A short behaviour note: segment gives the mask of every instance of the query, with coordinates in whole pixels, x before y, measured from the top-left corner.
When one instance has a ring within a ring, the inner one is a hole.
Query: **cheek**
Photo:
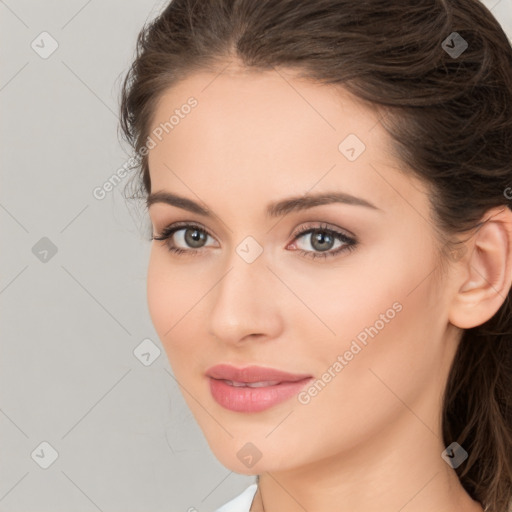
[[[186,323],[186,313],[200,298],[200,287],[197,279],[191,279],[186,267],[174,264],[170,260],[171,256],[163,249],[154,245],[151,250],[148,267],[147,278],[147,298],[150,317],[163,345],[167,350],[169,342],[180,328],[182,323]]]
[[[338,356],[346,356],[347,365],[337,373],[346,375],[342,379],[356,379],[365,386],[382,385],[369,369],[374,367],[383,370],[390,381],[410,378],[417,371],[435,365],[435,358],[440,356],[441,340],[446,322],[441,284],[435,282],[431,272],[437,267],[432,245],[422,242],[413,245],[381,246],[378,252],[352,259],[342,266],[317,273],[317,280],[310,275],[294,273],[294,291],[310,306],[317,318],[298,304],[301,314],[296,317],[303,334],[299,338],[304,358],[313,361],[317,376],[322,374],[337,361]],[[405,382],[396,383],[401,387]],[[292,279],[291,273],[287,278]]]
[[[318,408],[317,412],[331,410],[331,414],[349,428],[354,427],[353,435],[358,436],[358,428],[367,424],[375,426],[382,425],[392,416],[403,411],[403,402],[412,405],[437,377],[443,355],[443,335],[446,324],[446,313],[442,295],[442,285],[429,275],[436,265],[433,255],[427,246],[421,256],[416,252],[406,250],[387,259],[384,252],[377,263],[363,265],[359,271],[343,272],[344,279],[330,280],[324,296],[317,304],[322,305],[323,319],[336,333],[336,337],[324,334],[321,342],[315,346],[315,352],[304,344],[304,351],[315,363],[316,377],[327,384],[318,383],[320,389],[307,407]],[[310,323],[304,319],[303,325]],[[336,376],[331,379],[329,373]],[[339,404],[335,409],[332,404]]]
[[[200,355],[206,353],[204,344],[207,334],[200,319],[206,318],[207,313],[204,309],[207,303],[205,296],[215,283],[215,276],[198,266],[191,268],[190,261],[182,263],[172,256],[168,254],[166,250],[154,245],[151,250],[148,266],[147,277],[147,298],[149,314],[175,375],[189,375],[194,360],[199,359]]]
[[[163,334],[173,325],[172,312],[176,310],[174,307],[177,296],[176,297],[174,282],[172,285],[167,272],[164,260],[159,252],[162,252],[153,245],[151,251],[148,265],[147,278],[147,297],[149,313],[153,324],[162,342],[164,342],[164,338]]]
[[[427,286],[431,286],[427,276],[435,266],[432,246],[412,247],[404,243],[399,247],[390,243],[381,245],[373,251],[365,250],[349,256],[335,265],[318,265],[305,272],[303,264],[278,269],[280,275],[300,301],[290,295],[288,305],[281,312],[287,320],[294,319],[288,324],[300,326],[302,334],[296,340],[304,343],[302,350],[309,355],[313,341],[316,358],[322,354],[331,356],[350,348],[351,341],[357,336],[363,347],[365,342],[373,338],[372,333],[380,338],[389,331],[391,325],[400,325],[409,315],[417,322],[427,315],[433,314],[428,308],[424,310],[425,302],[430,301],[429,295],[421,296]],[[395,341],[399,343],[402,336]]]

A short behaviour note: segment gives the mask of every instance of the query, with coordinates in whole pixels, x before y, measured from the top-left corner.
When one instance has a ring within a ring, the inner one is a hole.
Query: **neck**
[[[483,512],[483,507],[466,493],[455,472],[441,457],[441,453],[445,448],[438,433],[431,430],[408,411],[402,418],[401,424],[396,424],[386,432],[379,432],[349,452],[330,454],[312,464],[284,471],[271,471],[260,474],[258,489],[251,512],[375,512],[396,512],[406,507],[407,512]]]

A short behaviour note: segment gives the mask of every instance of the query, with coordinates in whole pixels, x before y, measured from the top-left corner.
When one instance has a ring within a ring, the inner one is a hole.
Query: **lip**
[[[205,373],[209,379],[210,389],[212,396],[217,403],[226,409],[237,412],[260,412],[276,405],[296,395],[308,383],[314,378],[310,375],[302,374],[293,374],[272,368],[256,366],[250,366],[243,368],[239,368],[226,364],[210,367]],[[244,383],[251,383],[273,381],[272,385],[257,387],[236,387],[225,382],[226,380]]]
[[[307,374],[294,374],[268,367],[254,366],[249,366],[242,368],[237,368],[228,364],[221,364],[211,367],[206,371],[206,375],[215,379],[219,379],[250,383],[266,381],[293,382],[302,380],[312,376]]]

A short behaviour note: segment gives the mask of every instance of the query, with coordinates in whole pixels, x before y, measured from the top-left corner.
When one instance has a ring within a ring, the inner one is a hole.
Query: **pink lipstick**
[[[255,366],[240,368],[225,364],[210,367],[205,373],[209,378],[212,397],[223,407],[234,412],[257,412],[265,410],[294,396],[314,377],[310,375],[300,374],[293,374],[272,368]]]

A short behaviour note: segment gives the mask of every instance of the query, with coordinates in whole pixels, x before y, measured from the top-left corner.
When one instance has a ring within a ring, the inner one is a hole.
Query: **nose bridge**
[[[216,287],[213,296],[213,305],[210,312],[210,332],[218,338],[227,340],[236,341],[250,334],[260,334],[274,336],[278,322],[278,313],[274,310],[272,298],[273,288],[270,279],[273,275],[266,267],[266,260],[263,253],[263,249],[252,237],[248,237],[233,249],[226,261],[226,271]]]

